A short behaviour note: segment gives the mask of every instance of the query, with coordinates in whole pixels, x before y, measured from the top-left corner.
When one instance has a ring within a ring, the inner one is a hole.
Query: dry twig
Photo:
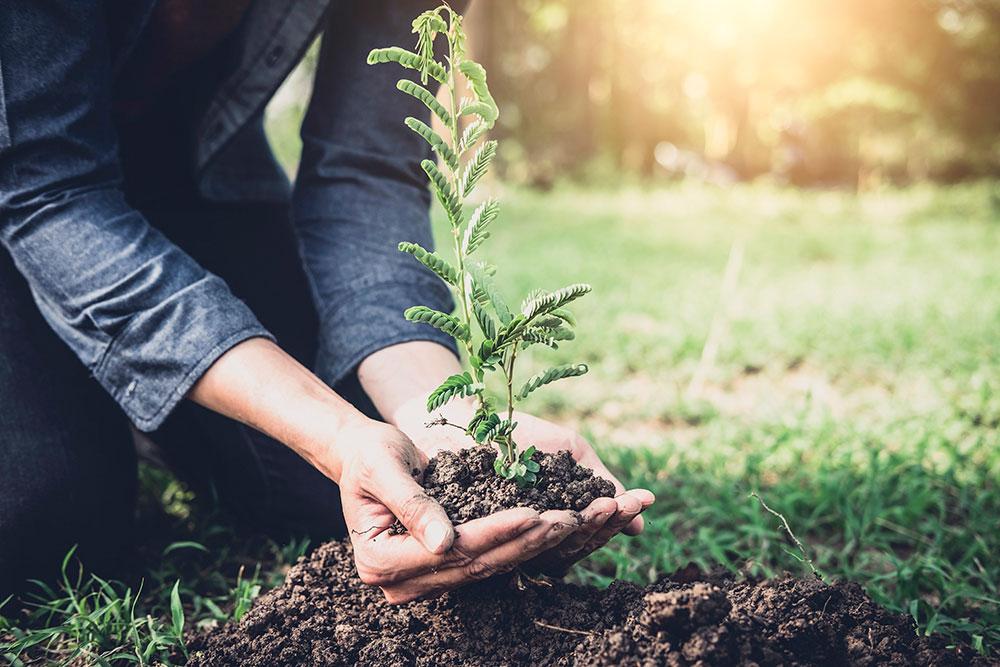
[[[755,491],[750,493],[750,496],[756,499],[766,511],[780,519],[782,526],[802,554],[804,561],[809,567],[813,575],[823,581],[823,576],[813,563],[802,543],[793,532],[784,516],[780,513],[770,508],[760,496]]]
[[[566,628],[542,622],[542,621],[535,620],[534,622],[537,626],[552,630],[586,636],[593,636],[595,633],[588,631]]]

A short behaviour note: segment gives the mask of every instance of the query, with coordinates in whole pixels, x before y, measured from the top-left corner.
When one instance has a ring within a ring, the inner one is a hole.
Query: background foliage
[[[684,173],[714,180],[747,179],[767,175],[797,184],[846,184],[866,187],[886,181],[951,180],[1000,172],[1000,3],[995,0],[511,0],[474,3],[469,20],[474,56],[486,65],[502,113],[499,129],[509,179],[545,184],[567,168],[579,175],[605,176],[615,170],[649,176]]]

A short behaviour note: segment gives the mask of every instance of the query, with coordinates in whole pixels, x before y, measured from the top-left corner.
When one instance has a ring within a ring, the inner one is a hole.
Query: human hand
[[[589,468],[599,476],[612,482],[616,490],[615,498],[597,498],[580,513],[582,520],[579,530],[560,544],[558,548],[539,556],[534,564],[544,571],[562,573],[572,564],[604,545],[619,532],[632,536],[640,534],[645,527],[641,513],[655,501],[654,495],[646,489],[626,490],[619,480],[610,472],[587,441],[573,430],[522,412],[514,412],[514,419],[517,423],[516,438],[524,446],[534,445],[540,451],[551,453],[567,450],[579,464]],[[415,445],[428,457],[442,450],[453,451],[471,446],[475,443],[456,425],[465,426],[475,409],[472,402],[457,401],[429,415],[424,407],[423,399],[419,398],[401,408],[396,414],[396,424],[412,438]],[[427,428],[427,424],[442,416],[448,423]]]
[[[389,425],[365,419],[344,427],[331,450],[331,475],[340,486],[343,507],[359,575],[363,582],[380,587],[389,603],[402,603],[431,595],[506,571],[556,548],[582,528],[578,515],[568,511],[537,512],[528,508],[514,508],[463,524],[456,531],[442,508],[426,494],[418,482],[428,459],[403,432]],[[398,519],[409,532],[395,535],[388,530]]]

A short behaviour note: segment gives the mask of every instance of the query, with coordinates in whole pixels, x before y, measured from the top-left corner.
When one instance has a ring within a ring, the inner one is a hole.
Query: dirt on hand
[[[1000,665],[978,656],[969,646],[948,647],[938,638],[917,637],[911,618],[877,606],[856,583],[825,584],[817,579],[740,580],[729,574],[707,574],[690,567],[645,588],[619,581],[604,589],[558,582],[544,585],[521,581],[516,573],[495,577],[431,599],[392,607],[377,588],[363,584],[356,574],[349,542],[332,542],[321,546],[290,570],[283,585],[259,598],[242,620],[189,639],[190,665],[269,667],[315,665],[427,666],[436,665],[647,666],[660,665]],[[541,484],[524,490],[493,475],[491,451],[475,449],[436,457],[426,471],[425,486],[458,524],[510,506],[527,505],[539,509],[582,509],[595,497],[614,494],[609,483],[576,466],[569,455],[542,456]]]

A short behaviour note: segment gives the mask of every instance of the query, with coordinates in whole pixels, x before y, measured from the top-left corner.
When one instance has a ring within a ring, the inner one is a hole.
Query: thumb
[[[417,539],[425,549],[434,554],[442,554],[450,549],[455,539],[455,530],[444,509],[426,493],[424,489],[416,482],[405,467],[399,464],[386,471],[375,480],[375,495],[395,516],[413,537]]]

